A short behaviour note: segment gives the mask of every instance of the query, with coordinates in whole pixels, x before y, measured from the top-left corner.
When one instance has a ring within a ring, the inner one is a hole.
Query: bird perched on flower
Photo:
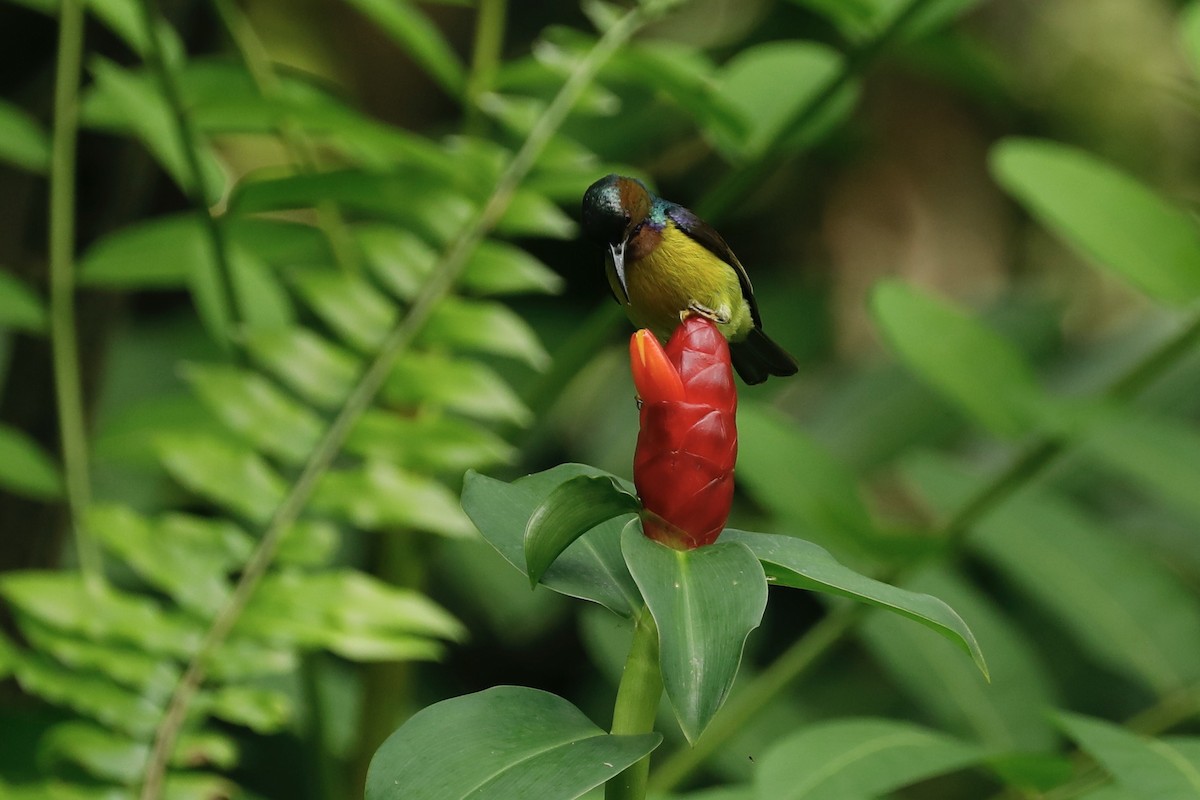
[[[606,269],[610,287],[632,322],[639,328],[648,328],[665,342],[684,318],[692,313],[710,319],[730,342],[733,366],[747,384],[761,383],[770,375],[786,376],[798,372],[795,360],[765,334],[748,274],[719,233],[688,209],[653,195],[639,180],[610,174],[591,185],[583,196],[582,218],[585,235],[607,248]]]

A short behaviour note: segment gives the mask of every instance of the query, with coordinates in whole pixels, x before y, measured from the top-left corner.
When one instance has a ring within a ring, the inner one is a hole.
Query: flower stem
[[[618,690],[614,711],[611,733],[618,735],[644,734],[652,731],[663,688],[659,663],[658,632],[652,616],[647,608],[643,608],[636,622],[633,640]],[[610,780],[606,786],[605,800],[643,800],[646,794],[650,760],[649,754]]]
[[[54,106],[54,123],[50,172],[49,221],[50,318],[56,396],[66,491],[80,568],[87,586],[95,590],[103,584],[102,561],[98,546],[85,530],[83,515],[90,503],[90,486],[88,474],[88,454],[74,308],[75,192],[78,119],[78,94],[83,46],[84,16],[81,0],[64,0],[60,11]]]

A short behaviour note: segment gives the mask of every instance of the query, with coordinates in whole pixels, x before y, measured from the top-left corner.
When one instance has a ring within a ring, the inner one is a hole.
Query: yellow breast
[[[635,261],[626,263],[626,281],[630,302],[625,307],[627,315],[636,326],[649,328],[661,338],[667,338],[679,323],[681,313],[696,303],[728,319],[726,323],[718,323],[718,327],[726,338],[737,340],[745,337],[753,323],[748,303],[743,295],[736,271],[707,249],[669,223],[663,230],[661,242],[647,255]],[[613,267],[609,264],[608,277],[616,295],[621,297]]]

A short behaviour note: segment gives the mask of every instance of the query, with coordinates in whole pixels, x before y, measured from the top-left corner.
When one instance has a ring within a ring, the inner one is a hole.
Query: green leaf
[[[26,615],[19,620],[20,631],[32,648],[44,655],[49,655],[61,665],[82,673],[92,672],[102,674],[114,684],[131,690],[156,703],[165,703],[183,672],[174,662],[159,655],[148,653],[122,642],[101,642],[51,627]]]
[[[183,375],[205,404],[229,429],[260,450],[289,464],[302,464],[313,450],[323,431],[322,420],[306,407],[294,400],[256,372],[231,366],[210,364],[185,364],[182,370]]]
[[[1057,719],[1064,730],[1116,778],[1119,784],[1137,796],[1159,800],[1191,800],[1200,794],[1200,738],[1176,737],[1153,739],[1135,734],[1113,724],[1075,714],[1060,712]]]
[[[785,143],[792,147],[810,144],[845,117],[852,105],[855,89],[846,88],[804,127],[789,131],[785,130],[800,110],[810,103],[842,67],[843,59],[837,51],[825,45],[808,42],[777,41],[758,45],[741,51],[726,64],[717,88],[718,98],[740,113],[745,134],[735,139],[719,128],[711,132],[717,135],[717,145],[728,155],[749,159],[765,156],[775,137],[783,135]],[[788,75],[788,80],[780,82],[780,75]]]
[[[44,173],[48,170],[50,161],[50,143],[49,136],[35,120],[21,108],[6,101],[0,100],[0,161],[37,173]]]
[[[442,346],[461,351],[492,354],[518,359],[539,370],[548,367],[550,358],[531,327],[518,315],[506,306],[495,302],[448,297],[439,304],[419,337],[419,341],[428,346]]]
[[[435,414],[404,415],[384,409],[369,409],[362,415],[346,442],[346,450],[367,459],[381,460],[409,470],[450,474],[457,478],[467,469],[509,462],[515,457],[515,448],[498,435],[468,421]]]
[[[207,519],[180,514],[168,515],[154,522],[123,506],[98,505],[90,508],[86,520],[87,528],[106,549],[118,556],[145,580],[168,594],[183,606],[210,617],[227,599],[230,589],[226,576],[243,565],[253,549],[253,541],[244,531],[228,521]]]
[[[246,348],[257,363],[306,400],[322,408],[338,408],[349,394],[359,375],[361,363],[354,355],[332,344],[305,328],[298,327],[284,330],[250,332],[245,339]]]
[[[1135,543],[1106,529],[1067,502],[1047,494],[1026,490],[999,506],[975,526],[969,544],[1060,622],[1069,636],[1101,663],[1164,694],[1200,679],[1200,640],[1192,633],[1200,628],[1200,605],[1179,581]],[[910,462],[904,471],[936,509],[945,514],[976,491],[978,480],[951,464],[928,458]]]
[[[241,213],[276,211],[317,207],[326,203],[335,203],[345,209],[388,220],[413,229],[432,243],[444,245],[460,234],[475,212],[475,203],[453,187],[442,177],[411,169],[403,169],[386,175],[354,170],[345,170],[281,177],[253,175],[239,183],[230,199],[230,208]]]
[[[293,703],[289,696],[273,689],[254,686],[226,686],[200,697],[194,702],[195,707],[225,721],[248,727],[259,734],[273,733],[282,730],[294,715]]]
[[[23,691],[58,706],[69,708],[81,715],[98,721],[108,728],[142,739],[151,737],[161,717],[162,708],[147,696],[120,687],[104,676],[61,667],[34,653],[21,653],[16,658],[13,673]]]
[[[40,446],[23,432],[15,428],[0,424],[0,487],[20,495],[38,499],[54,499],[62,494],[62,481],[58,467],[51,457],[42,450]]]
[[[546,570],[564,550],[586,532],[611,519],[640,511],[640,505],[637,498],[623,490],[612,477],[582,475],[558,485],[534,510],[527,521],[523,538],[527,572],[531,585],[536,585]]]
[[[7,573],[0,580],[0,593],[16,611],[50,627],[95,641],[127,643],[149,652],[189,658],[199,643],[202,630],[196,620],[165,611],[157,604],[144,597],[109,588],[96,592],[89,590],[78,573],[66,572],[24,571]]]
[[[755,499],[761,503],[772,513],[788,523],[800,522],[807,533],[834,547],[862,543],[874,534],[874,525],[851,472],[805,434],[796,423],[761,404],[749,402],[742,404],[738,414],[739,446],[737,477]]]
[[[949,304],[933,298],[897,281],[887,280],[877,285],[871,298],[874,317],[892,346],[912,370],[994,433],[1005,436],[1016,436],[1028,430],[1044,400],[1032,371],[1015,349],[1005,340]]]
[[[627,523],[620,540],[627,565],[658,627],[663,684],[687,741],[694,743],[723,704],[736,676],[747,636],[760,624],[767,600],[767,586],[763,569],[749,548],[739,542],[722,542],[688,551],[674,550],[645,537],[638,519]]]
[[[437,658],[442,652],[437,639],[462,640],[466,630],[449,613],[417,591],[393,587],[373,577],[353,570],[344,570],[304,573],[292,570],[273,573],[265,577],[238,622],[236,631],[247,636],[285,642],[308,648],[325,648],[345,658],[359,661]]]
[[[1030,752],[1051,750],[1057,739],[1044,711],[1055,705],[1053,686],[1035,652],[1018,629],[988,598],[956,574],[944,569],[927,569],[904,582],[904,588],[942,598],[969,620],[983,650],[988,653],[990,681],[986,681],[953,645],[932,631],[914,626],[892,614],[872,613],[859,630],[867,645],[898,685],[951,731],[998,750]]]
[[[344,518],[361,528],[375,530],[398,528],[413,528],[449,536],[471,536],[472,525],[462,512],[454,496],[444,485],[429,477],[407,472],[385,462],[371,461],[359,469],[330,471],[322,479],[311,502],[314,511]]]
[[[521,248],[495,240],[485,240],[476,248],[465,269],[462,285],[465,290],[484,295],[501,295],[527,293],[559,294],[566,283],[561,276]]]
[[[471,471],[466,474],[462,496],[462,507],[487,541],[515,568],[525,574],[524,537],[528,521],[538,507],[555,488],[577,476],[612,477],[602,471],[582,465],[566,464],[507,484]],[[621,555],[620,534],[625,520],[614,518],[578,538],[547,568],[540,581],[542,585],[562,594],[595,602],[622,616],[630,617],[642,606],[639,593]],[[628,483],[619,483],[627,491],[633,491]]]
[[[411,301],[416,297],[425,281],[432,274],[438,259],[438,251],[413,232],[392,224],[367,222],[355,225],[353,230],[356,241],[367,263],[379,281],[396,297],[405,301]]]
[[[451,96],[460,97],[464,90],[466,77],[463,65],[438,28],[414,5],[404,0],[346,0],[371,20],[434,78]]]
[[[116,132],[133,134],[140,140],[181,189],[189,193],[193,187],[186,156],[168,105],[148,75],[127,70],[104,58],[94,57],[89,67],[95,79],[93,86],[84,96],[81,111],[82,122],[87,126],[118,119]],[[196,142],[205,185],[209,193],[205,200],[210,206],[220,201],[225,192],[226,176],[210,146],[204,140]]]
[[[209,436],[172,434],[160,437],[157,444],[162,465],[179,483],[191,491],[258,524],[266,523],[284,498],[287,486],[281,477],[255,452],[240,445]]]
[[[604,733],[565,699],[533,689],[505,686],[436,703],[417,713],[385,741],[373,758],[367,775],[366,800],[452,800],[456,799],[489,800],[532,796],[570,800],[605,782],[653,750],[661,740],[661,735],[616,736]]]
[[[435,353],[408,351],[398,359],[383,391],[385,401],[390,404],[451,411],[480,420],[508,422],[521,425],[531,422],[531,413],[509,386],[490,367],[473,360],[451,358]]]
[[[859,574],[837,562],[826,550],[810,542],[787,536],[729,530],[722,533],[721,541],[742,543],[761,561],[771,578],[780,585],[829,593],[883,608],[924,625],[945,637],[970,656],[984,676],[988,676],[988,668],[974,635],[967,625],[955,611],[938,598],[893,586]]]
[[[561,208],[543,195],[530,189],[517,189],[495,228],[499,235],[513,237],[542,237],[560,239],[571,239],[578,234],[578,225],[574,220],[563,212]]]
[[[1031,213],[1073,247],[1154,298],[1165,302],[1183,304],[1200,296],[1200,233],[1190,216],[1171,206],[1146,186],[1095,157],[1080,150],[1053,142],[1027,139],[1007,139],[994,148],[991,157],[992,172],[998,182],[1028,208]]]
[[[946,736],[912,724],[881,719],[835,720],[812,725],[780,742],[765,755],[755,778],[757,797],[775,800],[846,800],[887,795],[912,783],[951,772],[977,762],[982,754],[980,750]]]
[[[70,721],[52,726],[39,743],[39,761],[54,766],[64,762],[74,764],[95,777],[125,785],[134,785],[142,776],[150,748],[148,743],[131,739],[90,723],[81,721]],[[230,769],[237,761],[237,750],[232,741],[216,734],[185,734],[181,735],[171,762],[174,767],[194,768],[205,764]],[[176,797],[168,790],[167,797]]]
[[[41,298],[22,281],[7,272],[0,271],[0,328],[9,328],[34,333],[45,333],[47,326],[47,316],[45,306]],[[0,131],[0,142],[4,134]]]
[[[377,349],[395,324],[398,317],[396,306],[384,294],[362,278],[328,268],[303,268],[293,270],[288,277],[304,301],[322,321],[350,345],[360,351],[371,352]]]

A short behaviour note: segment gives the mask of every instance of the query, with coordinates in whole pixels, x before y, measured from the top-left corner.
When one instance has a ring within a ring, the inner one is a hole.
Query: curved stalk
[[[83,517],[91,501],[85,416],[83,404],[74,301],[75,194],[78,119],[78,100],[84,33],[84,14],[81,0],[64,0],[60,12],[54,103],[54,121],[50,170],[49,217],[50,321],[53,367],[66,493],[80,569],[86,585],[94,591],[103,586],[103,564],[99,547],[86,530]]]
[[[644,606],[636,621],[633,640],[620,683],[615,704],[611,733],[621,735],[644,734],[652,731],[663,688],[659,660],[658,631],[649,610]],[[651,755],[647,755],[610,780],[605,787],[605,800],[641,800],[645,799]]]
[[[399,324],[390,332],[307,461],[298,478],[276,510],[231,595],[216,616],[172,694],[165,713],[158,725],[140,791],[141,800],[156,800],[162,796],[166,768],[189,709],[207,673],[208,662],[226,640],[272,562],[284,536],[298,518],[362,414],[370,406],[399,356],[410,346],[460,276],[477,245],[497,225],[517,189],[581,95],[610,56],[654,15],[675,4],[664,2],[651,7],[645,5],[628,13],[597,42],[559,91],[503,173],[488,200],[442,256],[414,302]]]

